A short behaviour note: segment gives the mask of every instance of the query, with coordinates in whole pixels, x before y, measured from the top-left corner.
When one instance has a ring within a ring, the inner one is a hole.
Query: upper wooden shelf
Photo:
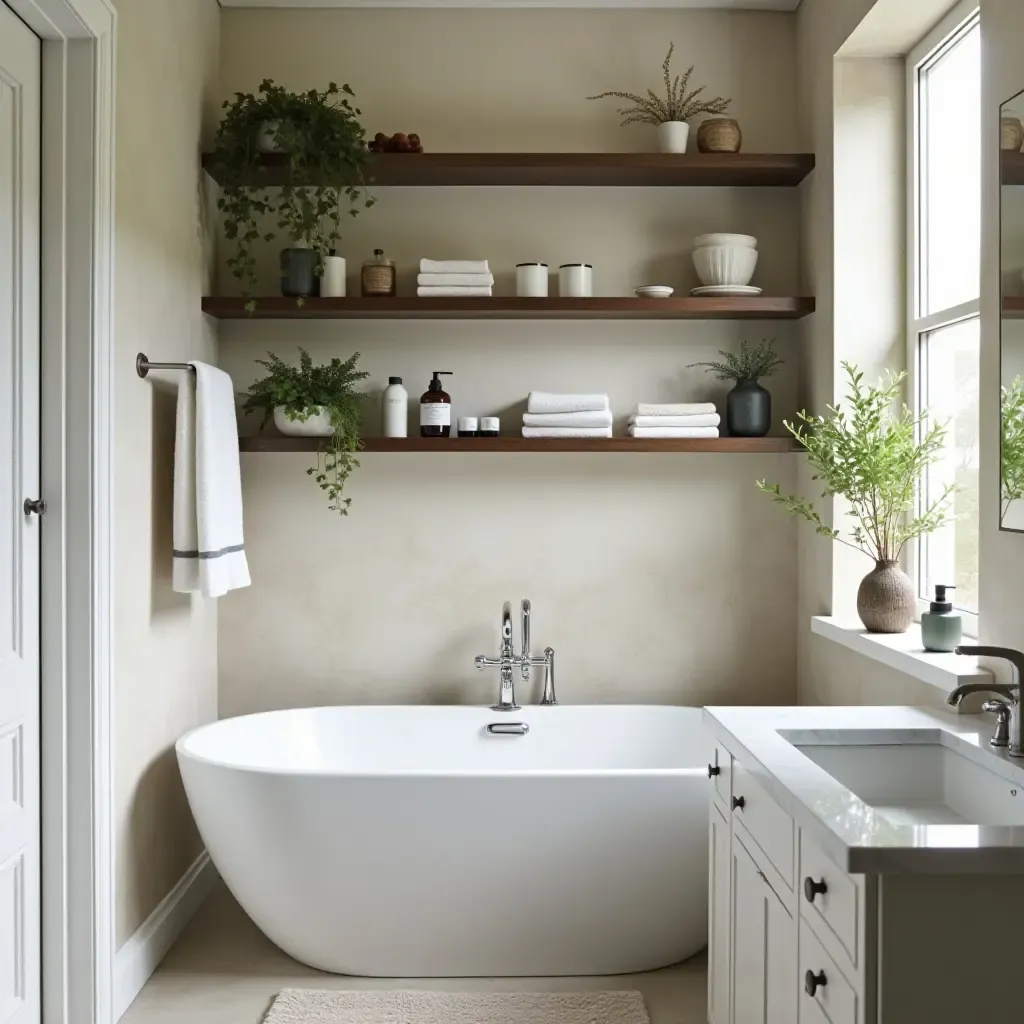
[[[515,297],[469,298],[426,298],[401,296],[390,298],[313,298],[302,300],[272,296],[255,298],[255,310],[250,314],[246,309],[246,299],[239,297],[205,297],[202,302],[203,311],[218,319],[617,319],[669,320],[674,319],[796,319],[812,313],[816,307],[814,298],[762,296],[741,296],[706,298],[643,299],[631,297],[561,298],[519,298]]]
[[[372,185],[391,186],[796,186],[808,175],[816,163],[813,154],[727,154],[587,153],[427,153],[423,154],[376,154],[368,173]],[[263,170],[253,182],[270,186],[288,183],[287,160],[282,155],[263,156]],[[203,167],[216,178],[210,154],[203,154]]]
[[[369,452],[470,453],[474,452],[551,453],[577,452],[592,453],[790,453],[798,449],[790,438],[642,439],[619,437],[608,439],[526,439],[521,437],[507,436],[495,438],[392,438],[370,437],[363,439],[363,450]],[[314,452],[319,451],[325,439],[274,435],[256,435],[239,438],[240,451],[269,453]]]
[[[1002,180],[1003,185],[1024,185],[1024,152],[1003,151],[1001,154]]]

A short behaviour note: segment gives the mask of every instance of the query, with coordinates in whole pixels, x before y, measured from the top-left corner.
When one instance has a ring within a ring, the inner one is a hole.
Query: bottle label
[[[420,426],[451,426],[451,405],[446,403],[420,403]]]

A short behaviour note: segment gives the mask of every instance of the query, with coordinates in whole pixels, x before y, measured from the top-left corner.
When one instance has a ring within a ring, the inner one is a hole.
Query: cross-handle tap
[[[530,681],[532,666],[543,666],[545,670],[543,690],[540,704],[545,705],[557,705],[554,680],[554,649],[547,647],[542,657],[531,655],[530,635],[531,602],[523,599],[521,609],[522,635],[522,651],[520,655],[515,655],[513,639],[510,602],[504,602],[502,612],[501,653],[499,658],[490,658],[480,655],[473,660],[479,670],[489,667],[500,668],[501,681],[498,703],[492,706],[494,710],[509,711],[520,709],[515,700],[513,674],[513,668],[519,665],[523,681]]]
[[[1008,661],[1011,666],[1011,683],[969,683],[958,686],[947,696],[947,702],[952,706],[959,706],[964,697],[972,693],[987,692],[997,694],[1005,699],[1009,708],[1007,753],[1012,757],[1024,759],[1024,722],[1021,711],[1021,680],[1024,673],[1024,653],[1013,649],[992,646],[962,645],[955,648],[955,654],[997,658]],[[1003,746],[1001,728],[996,728],[1000,742],[992,745]]]

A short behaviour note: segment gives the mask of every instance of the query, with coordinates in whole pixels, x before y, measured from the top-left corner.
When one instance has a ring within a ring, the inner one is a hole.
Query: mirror
[[[1000,140],[1001,151],[1000,262],[1001,297],[1001,466],[1000,523],[1002,529],[1024,533],[1024,151],[1024,91],[1002,105]]]

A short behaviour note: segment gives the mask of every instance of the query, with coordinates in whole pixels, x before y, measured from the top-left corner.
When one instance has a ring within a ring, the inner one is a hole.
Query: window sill
[[[861,625],[841,622],[833,617],[814,616],[811,624],[813,633],[896,670],[916,678],[947,693],[959,685],[974,682],[992,682],[993,674],[987,669],[979,666],[977,658],[957,655],[926,652],[923,648],[919,623],[914,623],[906,634],[871,634],[864,631]]]

